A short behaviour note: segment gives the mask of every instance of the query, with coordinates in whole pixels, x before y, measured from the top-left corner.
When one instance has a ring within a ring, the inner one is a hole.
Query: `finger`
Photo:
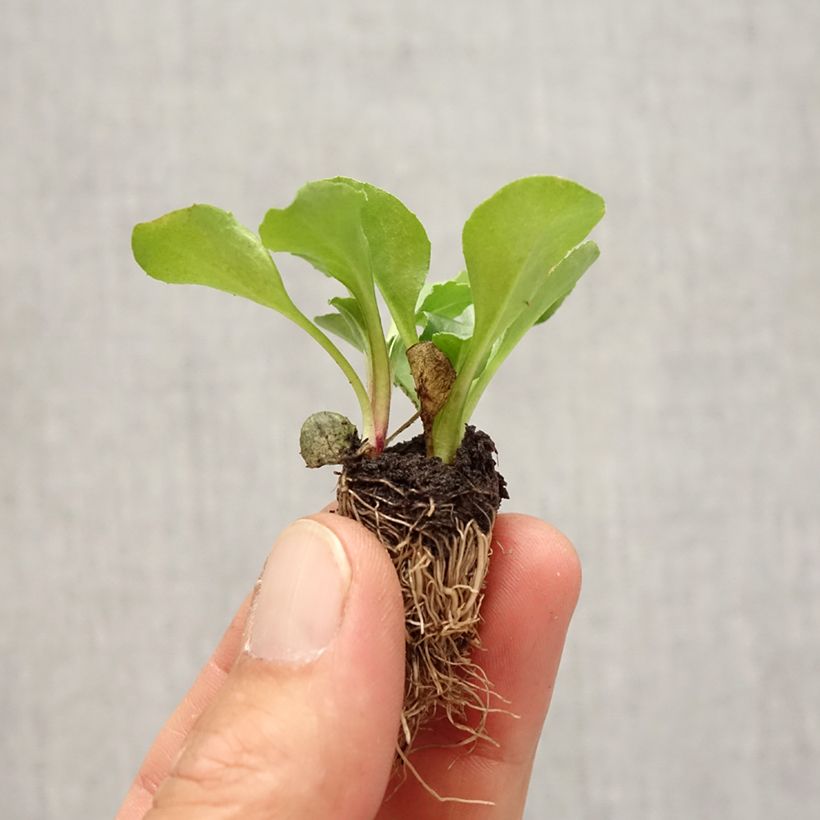
[[[411,756],[411,762],[420,777],[441,796],[493,801],[494,808],[454,803],[441,804],[431,797],[415,777],[410,776],[386,803],[380,818],[424,820],[435,818],[508,820],[522,816],[535,751],[551,697],[569,622],[580,590],[580,565],[574,549],[566,538],[550,526],[526,515],[499,515],[494,531],[493,552],[482,611],[481,637],[484,650],[475,655],[498,694],[510,701],[507,705],[495,701],[517,715],[494,713],[488,719],[487,732],[499,746],[480,741],[471,754],[464,748],[426,748]],[[452,744],[460,739],[450,726],[440,721],[419,739],[422,744]]]
[[[266,564],[251,608],[245,648],[209,708],[195,724],[170,775],[155,794],[150,820],[195,816],[199,818],[292,816],[302,818],[373,817],[381,801],[391,769],[403,695],[404,649],[403,607],[398,581],[386,551],[371,534],[354,522],[329,513],[292,524],[279,538]]]
[[[213,699],[230,671],[241,649],[243,633],[251,598],[249,594],[236,614],[213,654],[201,671],[195,682],[159,733],[141,766],[117,815],[117,820],[141,820],[148,810],[158,785],[167,777],[192,726]]]

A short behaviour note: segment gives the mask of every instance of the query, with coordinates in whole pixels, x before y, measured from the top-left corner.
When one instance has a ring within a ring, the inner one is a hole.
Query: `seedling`
[[[479,645],[478,626],[495,516],[507,488],[497,472],[493,440],[469,425],[471,415],[497,369],[529,329],[550,319],[600,252],[594,242],[584,240],[604,214],[603,199],[574,182],[548,176],[533,176],[510,183],[476,208],[463,227],[463,247],[466,270],[447,282],[427,284],[430,244],[422,224],[397,198],[371,185],[342,177],[305,184],[287,208],[269,210],[256,234],[239,224],[230,213],[208,205],[195,205],[135,226],[132,242],[135,259],[148,274],[165,282],[202,284],[245,297],[280,312],[308,333],[335,361],[351,385],[361,409],[360,428],[341,415],[322,410],[304,423],[299,443],[307,465],[341,464],[337,488],[338,512],[361,522],[379,537],[394,561],[404,596],[407,634],[406,691],[397,755],[406,762],[419,728],[435,714],[444,715],[471,740],[483,737],[493,689],[471,653]],[[271,253],[295,254],[344,286],[328,313],[311,320],[290,299]],[[423,435],[388,447],[392,387],[396,385],[410,398],[423,425]],[[364,355],[363,377],[326,333],[333,334]],[[381,296],[393,322],[386,333],[377,295]]]

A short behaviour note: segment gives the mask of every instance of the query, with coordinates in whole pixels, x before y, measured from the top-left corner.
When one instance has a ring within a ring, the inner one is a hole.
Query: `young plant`
[[[361,433],[343,416],[323,410],[306,421],[299,440],[307,466],[342,464],[337,487],[338,512],[360,521],[377,535],[391,555],[402,585],[408,635],[405,704],[397,753],[405,763],[419,727],[439,711],[473,740],[483,737],[492,688],[471,653],[479,645],[478,624],[493,524],[507,486],[496,470],[493,440],[467,423],[497,369],[529,329],[552,317],[600,252],[593,241],[583,241],[605,212],[602,198],[574,182],[550,176],[533,176],[510,183],[476,208],[463,227],[463,246],[466,270],[447,282],[426,284],[431,246],[421,222],[395,197],[367,183],[341,177],[305,184],[288,207],[268,210],[256,235],[238,223],[231,214],[209,205],[195,205],[135,226],[131,243],[136,260],[149,275],[166,282],[206,285],[245,297],[280,312],[304,330],[329,353],[351,385],[361,408]],[[344,286],[341,294],[329,301],[333,311],[310,320],[290,299],[271,253],[295,254]],[[423,435],[387,448],[392,386],[396,384],[411,399],[423,424]],[[364,355],[363,378],[324,331],[337,336]],[[386,306],[393,323],[385,333],[378,295]]]

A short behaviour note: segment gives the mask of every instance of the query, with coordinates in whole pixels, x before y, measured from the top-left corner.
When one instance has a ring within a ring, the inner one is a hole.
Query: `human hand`
[[[195,818],[336,818],[340,820],[470,818],[511,820],[522,815],[537,742],[549,703],[568,626],[580,589],[580,566],[572,546],[561,534],[535,518],[512,514],[498,515],[482,616],[480,663],[515,717],[500,712],[489,715],[487,730],[498,746],[481,741],[469,755],[464,748],[426,748],[411,755],[414,768],[440,796],[491,801],[495,806],[437,802],[411,774],[392,794],[388,787],[399,728],[404,672],[404,613],[398,581],[385,548],[356,522],[324,512],[288,527],[274,546],[258,587],[252,615],[249,595],[213,655],[152,746],[118,814],[118,820]],[[455,739],[444,720],[425,733],[424,746],[451,743]]]

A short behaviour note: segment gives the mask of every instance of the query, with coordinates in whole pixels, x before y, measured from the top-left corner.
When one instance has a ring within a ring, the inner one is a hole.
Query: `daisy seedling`
[[[435,714],[444,715],[470,739],[482,738],[493,689],[471,652],[479,645],[478,625],[494,520],[507,488],[496,470],[495,448],[490,437],[469,425],[471,415],[497,369],[529,329],[550,319],[600,252],[587,236],[605,212],[602,198],[574,182],[550,176],[532,176],[508,184],[474,210],[462,230],[466,270],[447,282],[427,284],[430,244],[422,224],[397,198],[371,185],[342,177],[305,184],[288,207],[269,210],[256,234],[239,224],[230,213],[208,205],[194,205],[134,227],[132,243],[135,259],[149,275],[166,282],[205,285],[239,295],[278,311],[308,333],[335,361],[351,385],[362,411],[359,428],[342,415],[322,410],[303,424],[299,443],[306,465],[341,464],[337,488],[338,512],[361,522],[378,536],[394,561],[404,595],[407,637],[405,701],[397,755],[406,761],[419,728]],[[342,286],[328,313],[309,319],[289,297],[272,254],[295,254]],[[424,433],[392,446],[388,428],[393,385],[410,397]],[[362,353],[364,366],[360,374],[330,336]],[[378,295],[389,312],[390,326],[386,333]]]

